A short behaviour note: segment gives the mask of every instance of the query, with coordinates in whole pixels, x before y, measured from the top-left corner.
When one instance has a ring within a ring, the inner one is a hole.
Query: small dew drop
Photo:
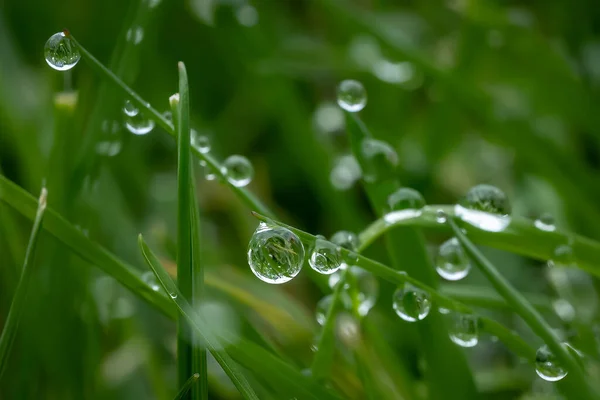
[[[163,114],[163,116],[167,121],[172,122],[173,120],[173,116],[171,111],[165,111]]]
[[[160,290],[160,286],[157,280],[155,275],[152,271],[148,271],[143,273],[141,279],[154,291],[158,291]]]
[[[538,375],[543,379],[550,382],[558,381],[564,378],[568,373],[560,364],[555,355],[550,350],[547,345],[542,345],[536,352],[535,368]]]
[[[337,92],[337,104],[343,109],[349,112],[357,112],[362,110],[365,106],[367,102],[367,95],[364,86],[359,82],[355,80],[344,80],[338,85]]]
[[[304,259],[305,253],[304,247],[298,236],[286,228],[275,226],[272,227],[261,223],[254,233],[249,243],[247,254],[248,263],[253,273],[260,279],[265,282],[273,284],[281,284],[289,281],[298,275],[302,267]]]
[[[134,26],[129,29],[126,33],[126,40],[133,43],[134,45],[138,45],[143,39],[144,35],[144,31],[142,27],[140,26]]]
[[[196,130],[192,129],[190,135],[191,146],[201,153],[205,154],[211,151],[211,144],[209,139],[207,136],[199,134]]]
[[[249,184],[253,178],[254,174],[254,169],[250,161],[246,157],[238,155],[232,155],[225,160],[222,166],[222,173],[226,176],[228,181],[234,186],[239,187],[243,187]]]
[[[395,176],[395,172],[399,162],[398,154],[392,146],[385,142],[380,140],[369,138],[365,138],[361,144],[361,152],[364,159],[363,178],[365,182],[372,183],[391,178]]]
[[[177,297],[177,293],[173,292],[169,294],[172,299],[176,299]]]
[[[455,208],[455,214],[464,221],[480,229],[492,232],[499,232],[504,230],[510,223],[510,215],[511,209],[506,195],[499,189],[490,185],[482,184],[474,187],[468,191],[466,195]]]
[[[73,40],[62,32],[60,32],[51,36],[46,43],[44,49],[44,54],[47,64],[55,70],[64,71],[71,69],[77,64],[81,57],[80,52]]]
[[[321,239],[317,239],[309,259],[309,264],[313,270],[321,274],[329,275],[337,271],[340,267],[342,262],[337,248],[330,242]]]
[[[343,303],[346,308],[354,311],[358,316],[362,317],[366,316],[375,304],[379,293],[379,285],[377,280],[373,274],[356,266],[351,266],[349,272],[346,276],[346,286],[342,293],[342,299]]]
[[[252,5],[246,4],[239,7],[236,12],[236,17],[240,25],[247,27],[251,27],[257,24],[259,16],[257,11]]]
[[[409,209],[419,210],[423,208],[426,204],[425,200],[421,194],[417,190],[410,188],[405,187],[397,190],[388,196],[387,203],[389,211],[397,211]]]
[[[438,307],[438,312],[441,314],[447,315],[448,314],[452,311],[448,309],[443,307]]]
[[[545,213],[546,214],[542,214],[539,218],[534,221],[534,226],[539,229],[543,231],[551,232],[555,230],[556,229],[552,215]]]
[[[473,347],[478,344],[479,336],[478,319],[476,316],[469,314],[465,314],[457,312],[451,312],[446,316],[448,317],[449,335],[451,340],[456,344],[462,347]]]
[[[346,313],[342,313],[337,316],[336,323],[336,332],[339,339],[342,343],[351,348],[356,348],[360,341],[360,329],[358,321],[353,317]]]
[[[343,230],[337,232],[333,234],[330,241],[334,244],[346,249],[350,251],[356,251],[359,245],[359,241],[358,237],[355,233],[348,231]]]
[[[134,116],[126,116],[125,121],[125,125],[128,130],[132,133],[136,135],[143,135],[147,134],[153,130],[155,126],[154,120],[145,118],[145,117],[140,111]]]
[[[447,221],[447,215],[442,209],[436,211],[436,222],[441,224],[445,224]]]
[[[408,322],[413,322],[422,320],[429,314],[431,307],[431,297],[428,293],[406,282],[405,284],[397,288],[393,295],[393,308],[399,317]]]
[[[139,112],[139,110],[130,100],[126,100],[123,109],[124,112],[127,116],[132,117],[136,116]]]
[[[340,157],[335,161],[330,173],[330,181],[333,187],[337,190],[343,191],[351,188],[357,180],[359,180],[362,174],[360,166],[354,156],[350,155],[345,155]]]
[[[113,157],[119,154],[122,148],[122,142],[119,133],[121,129],[119,122],[115,121],[104,120],[101,125],[101,130],[102,134],[100,139],[95,146],[95,150],[98,155],[106,157]]]
[[[471,267],[468,257],[464,251],[457,238],[451,238],[441,245],[436,256],[435,265],[436,270],[441,277],[447,280],[454,281],[460,280],[467,276]]]
[[[328,311],[331,306],[333,298],[332,294],[324,297],[317,303],[316,308],[316,320],[319,325],[324,325]]]

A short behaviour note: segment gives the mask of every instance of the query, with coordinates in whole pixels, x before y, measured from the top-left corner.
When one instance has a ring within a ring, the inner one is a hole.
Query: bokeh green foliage
[[[121,128],[122,150],[115,158],[100,157],[95,151],[104,119],[121,121],[122,93],[107,84],[83,61],[68,75],[49,69],[41,56],[47,37],[66,27],[91,52],[160,111],[168,109],[167,97],[177,90],[177,61],[185,61],[190,79],[191,127],[210,133],[215,155],[245,154],[257,169],[251,189],[285,221],[304,230],[329,236],[338,229],[361,230],[375,219],[364,190],[358,184],[343,193],[331,187],[330,171],[337,157],[351,151],[343,126],[327,131],[315,112],[335,100],[335,85],[342,79],[355,78],[364,83],[370,100],[361,117],[376,138],[390,142],[400,156],[397,180],[422,192],[429,203],[453,203],[472,185],[486,181],[507,191],[516,214],[533,218],[550,211],[560,226],[599,240],[600,220],[598,173],[600,162],[598,98],[600,48],[597,7],[579,0],[567,8],[559,0],[537,4],[463,1],[412,3],[324,0],[251,2],[259,17],[256,26],[243,26],[237,14],[244,1],[192,0],[181,2],[63,1],[58,7],[52,2],[4,0],[0,9],[0,169],[2,174],[34,194],[44,179],[49,187],[49,205],[97,242],[141,270],[145,268],[135,240],[140,231],[168,266],[176,255],[176,143],[159,128],[140,138]],[[42,231],[28,302],[7,371],[0,381],[0,398],[173,398],[177,392],[174,353],[175,325]],[[259,283],[246,268],[245,249],[256,222],[247,209],[223,184],[198,180],[208,291],[213,301],[226,304],[242,334],[303,369],[311,364],[310,345],[317,330],[312,314],[317,300],[329,292],[325,285],[315,284],[307,267],[295,281],[278,288]],[[340,347],[332,382],[347,397],[397,398],[406,392],[424,394],[422,346],[433,349],[391,311],[392,286],[383,283],[378,305],[361,324],[369,340],[352,356]],[[484,252],[519,290],[552,298],[569,292],[578,317],[568,324],[549,314],[550,321],[591,358],[597,359],[597,281],[584,274],[567,274],[567,288],[550,286],[543,263],[487,248]],[[535,394],[553,399],[555,387],[538,379],[532,369],[500,345],[482,337],[482,344],[466,352],[477,387],[489,398],[508,399]],[[0,202],[0,315],[5,317],[16,286],[32,224]],[[237,398],[238,393],[210,359],[211,398]],[[482,311],[515,330],[534,347],[541,344],[509,310]],[[392,83],[382,68],[390,62],[409,62],[416,74],[407,83]],[[136,46],[125,40],[131,26],[144,26],[144,39]],[[368,256],[389,263],[383,240],[368,250]],[[259,376],[249,376],[260,398],[272,393]],[[488,285],[475,271],[461,284]],[[435,233],[426,235],[431,248],[447,237]]]

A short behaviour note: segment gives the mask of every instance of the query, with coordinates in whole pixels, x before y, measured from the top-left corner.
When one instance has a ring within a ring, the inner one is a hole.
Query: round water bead
[[[436,217],[435,215],[436,221],[437,223],[444,224],[447,222],[447,213],[440,209],[436,211]]]
[[[209,152],[211,148],[210,140],[207,136],[199,134],[196,130],[192,129],[190,135],[191,139],[191,146],[193,147],[201,153],[205,154]]]
[[[369,138],[365,138],[361,144],[361,152],[364,160],[363,171],[363,179],[367,182],[372,183],[393,177],[399,161],[398,155],[394,148],[386,142],[380,140]]]
[[[397,190],[388,196],[387,203],[389,211],[396,211],[408,209],[421,209],[426,205],[425,200],[421,194],[417,190],[410,188],[405,187]]]
[[[215,180],[217,176],[214,169],[210,166],[208,165],[206,161],[200,159],[199,164],[202,170],[202,173],[204,177],[207,181],[211,181]]]
[[[429,314],[431,307],[431,299],[430,294],[406,282],[405,284],[397,288],[393,295],[393,308],[398,316],[404,320],[409,322],[413,322],[422,320]]]
[[[162,114],[165,119],[171,122],[173,121],[173,117],[172,112],[167,110],[168,111],[163,112],[163,114]]]
[[[139,112],[139,110],[130,100],[126,100],[123,109],[124,112],[127,116],[132,117],[136,116]]]
[[[439,275],[446,280],[455,281],[462,279],[468,275],[471,267],[468,256],[464,251],[457,238],[453,237],[442,244],[439,248],[435,262],[435,268]]]
[[[244,187],[250,183],[254,175],[254,169],[250,161],[246,157],[238,155],[232,155],[225,160],[222,166],[222,171],[232,185],[238,187]]]
[[[275,284],[281,284],[289,281],[295,277],[300,271],[302,267],[305,253],[303,245],[299,238],[292,232],[286,228],[275,226],[271,227],[263,223],[261,223],[250,240],[247,252],[247,257],[249,265],[252,271],[257,277],[265,282]]]
[[[535,364],[536,373],[544,380],[552,382],[558,381],[564,378],[568,373],[560,364],[556,357],[545,344],[536,351],[536,360]]]
[[[551,214],[545,213],[538,218],[534,221],[534,226],[539,229],[541,230],[550,232],[555,230],[556,228],[554,223],[554,219]]]
[[[456,344],[462,347],[473,347],[477,345],[479,337],[478,319],[475,315],[458,313],[459,312],[449,312],[448,317],[449,335],[451,340]]]
[[[379,291],[379,285],[377,280],[373,274],[356,266],[351,266],[349,272],[346,277],[346,284],[342,293],[342,301],[347,308],[354,311],[358,315],[362,317],[366,316],[371,309],[375,305]]]
[[[316,319],[319,325],[324,325],[328,311],[331,306],[333,298],[332,294],[324,297],[320,300],[319,301],[316,306]]]
[[[309,259],[309,264],[313,270],[321,274],[329,275],[337,271],[341,267],[342,261],[335,245],[327,241],[317,238],[313,249]]]
[[[62,31],[51,36],[45,44],[44,51],[45,59],[49,66],[56,70],[63,71],[69,70],[77,64],[81,57],[80,52],[73,40]]]
[[[367,100],[367,95],[363,84],[355,80],[344,80],[337,86],[337,104],[343,109],[349,112],[357,112],[362,110],[366,106]]]
[[[358,237],[355,233],[348,231],[343,230],[337,232],[333,234],[330,241],[336,245],[351,251],[356,251],[359,245],[359,241]]]
[[[148,271],[143,273],[141,277],[144,282],[154,291],[159,291],[161,287],[160,286],[156,278],[155,274],[151,271]]]
[[[132,133],[136,135],[144,135],[150,132],[154,129],[155,125],[154,120],[146,118],[140,111],[136,115],[132,116],[126,116],[125,123],[126,128]]]
[[[480,229],[493,232],[499,232],[504,230],[510,223],[510,214],[511,210],[510,205],[506,196],[501,190],[491,185],[481,184],[472,188],[455,208],[455,214],[464,221]]]

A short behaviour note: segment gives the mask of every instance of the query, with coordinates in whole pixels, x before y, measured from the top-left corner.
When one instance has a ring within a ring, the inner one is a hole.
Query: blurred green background
[[[77,40],[161,112],[168,110],[168,97],[177,90],[177,61],[185,61],[190,79],[192,127],[210,137],[214,155],[221,159],[231,154],[246,155],[256,170],[250,189],[288,223],[315,234],[330,235],[340,229],[359,231],[375,219],[355,172],[341,112],[335,103],[335,86],[343,79],[357,79],[365,85],[369,101],[361,116],[376,138],[389,142],[399,154],[401,183],[419,190],[429,203],[453,203],[473,185],[487,182],[501,188],[510,196],[514,214],[535,218],[546,212],[552,214],[560,227],[600,240],[600,98],[600,9],[594,1],[520,2],[516,1],[256,0],[29,1],[1,0],[0,7],[0,173],[36,195],[44,181],[49,189],[49,205],[97,242],[135,266],[145,270],[135,239],[142,231],[167,264],[173,265],[176,231],[176,143],[158,127],[145,136],[133,136],[122,126],[124,97],[95,74],[85,59],[65,74],[47,67],[43,57],[44,43],[53,34],[67,27]],[[0,399],[169,399],[176,393],[175,325],[43,232],[34,265],[37,270],[8,370],[0,381]],[[283,354],[301,369],[310,365],[310,346],[317,328],[313,316],[315,303],[330,290],[316,283],[307,267],[295,281],[280,287],[266,285],[252,276],[246,262],[246,245],[258,222],[229,189],[218,182],[204,180],[198,167],[199,194],[212,299],[226,326]],[[537,378],[533,369],[490,338],[482,338],[479,346],[466,350],[479,389],[490,399],[558,398],[554,386]],[[367,318],[379,339],[364,361],[383,385],[400,386],[395,366],[400,358],[410,365],[410,376],[419,381],[418,337],[402,337],[404,324],[391,312],[391,285],[381,283],[379,303]],[[23,260],[31,223],[0,202],[0,322],[7,313]],[[597,309],[596,282],[583,273],[571,278],[576,289],[568,299],[578,311],[576,320],[551,319],[552,324],[594,358],[599,354],[594,331]],[[491,249],[483,250],[522,291],[556,297],[556,290],[541,263]],[[335,378],[349,398],[367,399],[362,382],[351,371],[354,360],[342,359]],[[211,399],[236,399],[239,395],[215,363],[211,363]],[[537,347],[541,344],[512,313],[495,311],[491,314]],[[384,247],[379,242],[367,255],[387,263]],[[488,285],[475,270],[460,285]],[[428,233],[431,251],[447,237]],[[585,341],[573,333],[583,325],[590,334]],[[103,141],[116,146],[110,156],[101,150]],[[389,387],[382,398],[402,398]]]

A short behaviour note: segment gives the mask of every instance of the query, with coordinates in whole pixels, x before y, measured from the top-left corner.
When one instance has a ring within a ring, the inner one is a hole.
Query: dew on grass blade
[[[364,138],[361,144],[361,154],[364,160],[363,169],[363,178],[365,182],[372,183],[393,177],[399,162],[398,154],[392,146],[383,141],[371,138]]]
[[[555,230],[556,228],[554,223],[554,219],[551,214],[545,213],[538,218],[534,221],[534,226],[539,229],[543,231],[551,232]]]
[[[479,338],[478,318],[476,316],[469,314],[465,314],[457,312],[451,312],[447,314],[450,339],[456,344],[462,347],[473,347],[477,345]]]
[[[123,111],[127,116],[132,117],[136,116],[139,112],[139,110],[130,100],[126,100],[124,104]]]
[[[319,325],[324,325],[328,311],[332,303],[333,297],[332,295],[328,295],[319,300],[316,306],[316,314],[315,312],[316,320]]]
[[[336,332],[337,336],[342,343],[351,348],[355,348],[359,344],[360,338],[360,329],[358,321],[351,315],[347,313],[342,313],[337,316],[336,321]]]
[[[409,283],[405,283],[397,288],[393,295],[393,309],[399,317],[408,322],[413,322],[422,320],[429,314],[431,307],[431,295],[425,291],[414,286]]]
[[[351,188],[355,182],[360,179],[362,172],[360,166],[354,156],[350,155],[343,155],[335,160],[333,167],[330,173],[330,181],[333,187],[338,190],[347,190]]]
[[[171,111],[166,111],[162,114],[165,119],[171,122],[173,121],[173,116]]]
[[[289,281],[295,277],[300,271],[302,267],[305,253],[303,245],[299,238],[292,232],[286,228],[274,226],[269,226],[265,223],[261,223],[253,235],[249,243],[247,254],[248,263],[252,271],[257,277],[265,282],[275,284],[281,284]]]
[[[492,232],[499,232],[504,230],[510,223],[510,215],[511,209],[506,195],[499,189],[490,185],[482,184],[474,187],[469,190],[464,198],[455,207],[455,214],[464,221],[480,229]]]
[[[342,292],[342,299],[345,307],[351,310],[361,317],[366,316],[375,304],[379,293],[379,285],[377,280],[374,275],[367,271],[356,266],[351,266],[349,272],[346,276],[346,285]],[[337,284],[339,284],[339,278]]]
[[[421,194],[416,190],[408,187],[404,187],[397,190],[388,196],[387,201],[388,211],[398,211],[408,209],[421,209],[426,205],[425,200]]]
[[[542,345],[536,352],[535,368],[538,375],[543,379],[550,382],[558,381],[564,378],[568,373],[561,365],[554,354],[550,350],[547,345]]]
[[[447,222],[447,215],[442,209],[436,211],[436,216],[435,214],[436,221],[437,223],[444,224]]]
[[[330,242],[317,238],[309,259],[309,264],[313,270],[321,274],[329,275],[335,272],[340,268],[342,261],[335,245]]]
[[[205,135],[200,134],[196,130],[192,129],[190,133],[190,142],[191,146],[203,154],[210,152],[211,144],[209,138]]]
[[[160,290],[160,286],[156,278],[155,274],[151,271],[148,271],[143,273],[141,277],[144,282],[154,291],[158,291]]]
[[[468,275],[471,265],[468,257],[457,238],[453,237],[445,242],[439,247],[435,262],[435,268],[439,275],[446,280],[455,281],[462,279]]]
[[[246,157],[238,155],[232,155],[225,160],[221,168],[222,172],[233,186],[238,187],[244,187],[250,183],[254,175],[254,169],[250,161]]]
[[[64,71],[71,69],[77,64],[81,57],[80,52],[73,40],[63,32],[58,32],[50,37],[46,43],[44,49],[44,54],[47,64],[55,70]]]
[[[173,292],[169,294],[172,299],[176,299],[177,297],[177,293]]]
[[[154,120],[147,118],[140,111],[134,116],[125,116],[125,125],[128,130],[132,133],[136,135],[143,135],[147,134],[153,130],[155,126]]]
[[[122,142],[119,133],[121,129],[119,122],[115,121],[104,120],[101,125],[101,135],[100,139],[95,146],[95,150],[98,155],[108,157],[113,157],[120,153],[122,146]]]
[[[330,241],[336,245],[346,249],[350,251],[356,251],[359,245],[359,241],[358,237],[355,233],[348,231],[343,230],[337,232],[333,234]]]
[[[362,110],[365,106],[367,102],[367,95],[364,86],[359,82],[355,80],[344,80],[337,86],[337,104],[343,109],[349,112],[357,112]]]

